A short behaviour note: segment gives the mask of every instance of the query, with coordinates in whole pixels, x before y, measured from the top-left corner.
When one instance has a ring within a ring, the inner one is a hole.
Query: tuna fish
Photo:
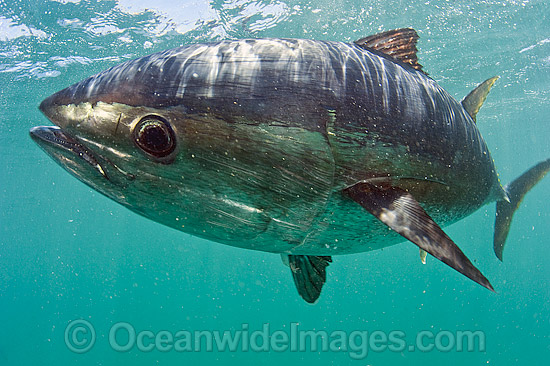
[[[227,245],[280,254],[291,269],[298,292],[307,302],[314,303],[320,294],[332,256],[376,250],[407,239],[419,247],[423,263],[427,252],[488,289],[494,288],[441,228],[464,218],[487,203],[497,201],[494,250],[500,259],[512,217],[525,193],[550,170],[550,159],[536,165],[508,186],[502,188],[486,143],[476,126],[476,115],[497,77],[488,79],[459,103],[423,71],[416,55],[417,33],[411,29],[397,29],[349,43],[291,39],[248,39],[189,45],[125,62],[58,92],[44,100],[39,109],[57,126],[32,128],[31,136],[52,158],[81,181],[140,215],[181,231]]]

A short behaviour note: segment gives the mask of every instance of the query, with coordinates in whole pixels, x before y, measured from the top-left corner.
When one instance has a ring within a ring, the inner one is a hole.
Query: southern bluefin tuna
[[[497,201],[494,249],[500,259],[513,213],[526,192],[550,169],[550,160],[542,161],[508,186],[500,185],[489,150],[475,124],[476,115],[496,78],[488,79],[459,103],[424,72],[416,57],[417,33],[411,29],[397,29],[349,43],[291,39],[252,39],[188,45],[125,62],[58,92],[44,100],[39,108],[57,127],[34,127],[30,135],[54,160],[86,184],[137,213],[178,230],[232,246],[281,254],[291,269],[298,292],[308,302],[316,302],[326,278],[326,268],[334,255],[371,251],[408,239],[419,247],[423,263],[427,252],[492,291],[493,287],[441,228],[469,215],[488,202]]]

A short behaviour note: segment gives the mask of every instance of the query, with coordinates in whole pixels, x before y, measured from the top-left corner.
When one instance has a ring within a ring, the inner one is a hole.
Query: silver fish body
[[[352,44],[303,40],[268,39],[231,41],[193,45],[155,54],[121,64],[59,92],[44,101],[41,108],[48,117],[64,129],[96,143],[89,148],[135,178],[121,190],[103,181],[88,183],[98,190],[139,213],[179,230],[227,244],[266,251],[323,255],[368,251],[401,241],[374,218],[364,217],[363,210],[339,192],[358,181],[389,182],[412,190],[438,223],[444,225],[463,218],[494,197],[500,188],[490,154],[474,123],[462,106],[425,74]],[[146,115],[158,115],[169,121],[177,137],[177,153],[169,164],[158,162],[137,150],[131,138],[134,125]],[[101,141],[96,140],[100,129]]]
[[[487,202],[507,199],[507,194],[500,185],[490,153],[475,124],[472,103],[479,108],[493,82],[478,96],[468,97],[467,110],[422,71],[376,49],[355,44],[307,40],[257,39],[191,45],[161,52],[120,64],[56,93],[43,101],[40,110],[59,127],[36,127],[30,135],[63,167],[93,188],[134,211],[157,222],[194,235],[233,246],[291,255],[290,263],[300,294],[309,302],[315,301],[324,282],[327,258],[319,257],[311,262],[302,258],[370,251],[400,242],[404,237],[488,288],[493,288],[446,235],[438,228],[466,217]],[[310,286],[311,276],[305,279],[295,275],[305,268],[316,271],[320,286]],[[438,240],[448,244],[443,254],[431,249]],[[382,40],[395,40],[386,34]]]

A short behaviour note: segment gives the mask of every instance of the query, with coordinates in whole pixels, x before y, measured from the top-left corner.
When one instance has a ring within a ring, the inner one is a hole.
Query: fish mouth
[[[60,106],[70,104],[70,99],[68,96],[69,87],[53,94],[41,102],[39,109],[49,120],[53,122],[56,126],[39,126],[32,128],[29,132],[32,139],[52,158],[72,174],[87,182],[95,176],[95,180],[99,177],[110,180],[105,166],[107,160],[95,152],[79,139],[71,134],[65,129],[64,119],[58,113]]]
[[[107,160],[94,152],[76,138],[70,135],[58,126],[38,126],[32,128],[29,132],[32,139],[56,161],[71,173],[83,180],[92,173],[110,181],[111,179],[105,167]]]
[[[93,188],[101,192],[114,192],[126,187],[130,181],[135,179],[134,175],[122,169],[107,157],[100,144],[96,146],[94,141],[80,137],[76,127],[79,116],[68,116],[64,108],[84,101],[84,95],[85,88],[81,87],[82,82],[55,93],[43,100],[39,106],[39,110],[55,125],[51,126],[39,126],[32,128],[29,132],[32,139],[57,163],[74,176]],[[111,196],[115,194],[103,193]]]

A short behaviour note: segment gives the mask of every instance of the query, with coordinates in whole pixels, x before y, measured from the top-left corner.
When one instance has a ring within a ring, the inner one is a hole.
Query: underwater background
[[[501,76],[477,117],[478,126],[492,152],[502,183],[508,183],[534,164],[550,157],[550,7],[547,0],[520,1],[276,0],[202,0],[36,1],[0,0],[0,365],[185,365],[190,364],[259,365],[346,365],[543,365],[550,357],[550,176],[540,182],[526,197],[515,215],[502,264],[494,255],[492,245],[495,205],[491,204],[445,230],[496,288],[493,294],[430,256],[426,265],[421,264],[416,245],[406,242],[376,252],[334,257],[320,300],[311,306],[298,297],[290,272],[278,255],[228,247],[181,233],[140,217],[79,182],[54,163],[27,135],[32,126],[50,124],[37,108],[41,100],[56,91],[125,60],[186,44],[231,38],[286,37],[350,42],[379,31],[413,26],[419,32],[419,59],[425,70],[459,101],[481,81],[495,75]],[[208,347],[208,335],[177,350],[175,337],[195,336],[197,330],[211,335],[240,334],[240,343],[233,347]],[[315,345],[293,347],[283,339],[297,329],[330,337],[328,349],[320,338]],[[476,347],[459,347],[459,332],[476,332]]]

